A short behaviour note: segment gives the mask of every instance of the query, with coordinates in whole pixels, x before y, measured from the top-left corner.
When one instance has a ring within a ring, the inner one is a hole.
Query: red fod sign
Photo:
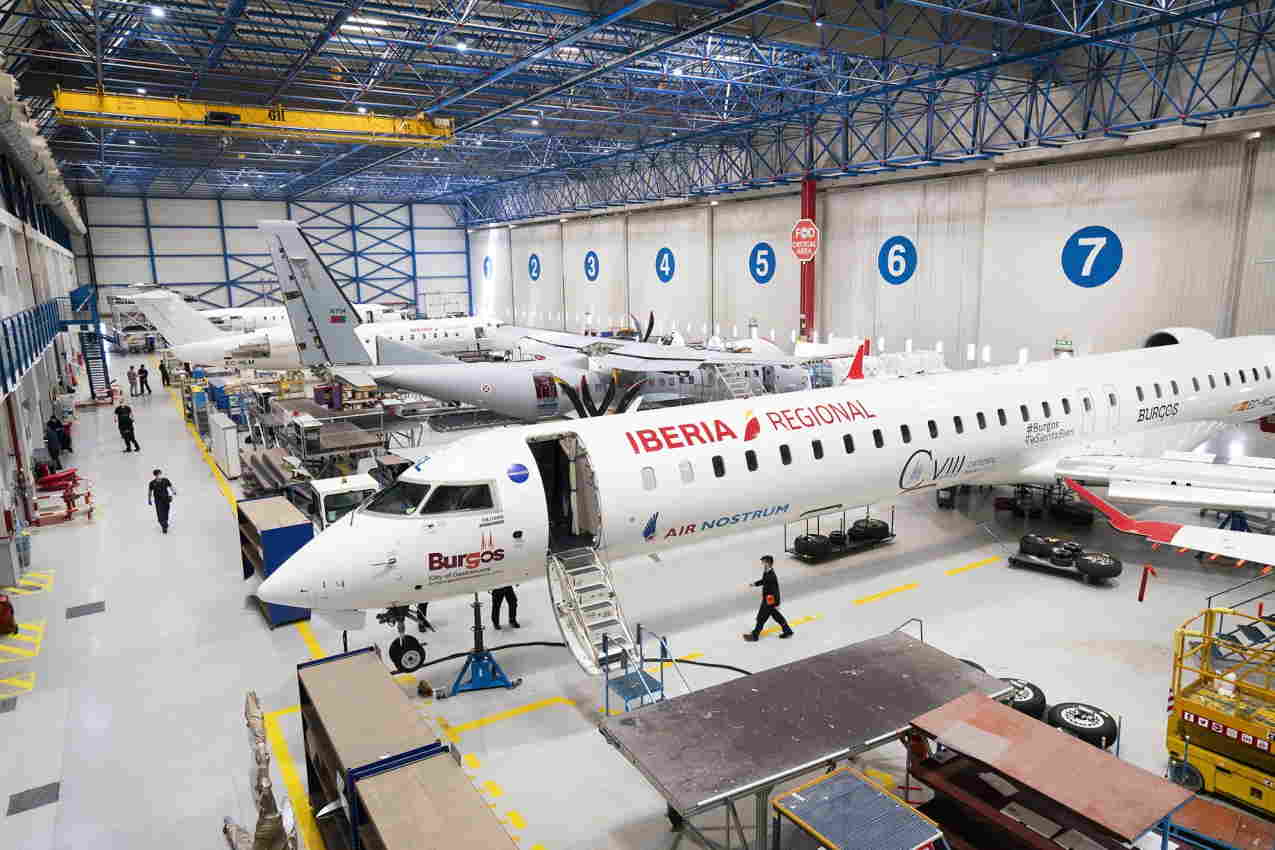
[[[795,224],[791,233],[791,251],[800,262],[805,263],[813,260],[818,250],[820,239],[820,232],[815,222],[808,218],[802,218]]]

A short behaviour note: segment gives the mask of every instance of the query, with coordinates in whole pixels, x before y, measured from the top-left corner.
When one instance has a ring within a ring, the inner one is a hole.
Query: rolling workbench
[[[604,720],[599,731],[651,784],[683,820],[683,828],[705,847],[718,847],[689,818],[724,808],[727,833],[735,832],[746,847],[768,850],[769,795],[778,785],[900,738],[914,718],[971,691],[998,697],[1010,692],[1010,685],[907,635],[897,631],[654,704],[625,715]],[[758,834],[756,844],[746,836],[735,803],[753,797]]]

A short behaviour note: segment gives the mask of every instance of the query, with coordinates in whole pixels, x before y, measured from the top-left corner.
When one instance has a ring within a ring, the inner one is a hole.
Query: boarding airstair
[[[593,547],[580,547],[554,553],[549,556],[547,569],[551,603],[564,640],[581,667],[591,675],[602,675],[604,669],[613,666],[636,665],[640,663],[640,650],[624,615],[614,586],[610,567]]]

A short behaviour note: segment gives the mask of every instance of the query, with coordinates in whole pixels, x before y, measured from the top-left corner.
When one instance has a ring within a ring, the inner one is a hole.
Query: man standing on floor
[[[149,378],[149,372],[144,363],[138,370],[139,394],[153,394],[148,382]]]
[[[513,586],[505,586],[492,590],[492,621],[495,629],[500,631],[501,627],[499,620],[502,604],[508,602],[509,625],[515,628],[520,628],[517,618],[517,597]]]
[[[762,629],[768,619],[773,618],[782,627],[781,638],[788,638],[795,634],[779,610],[781,600],[778,580],[773,568],[774,558],[769,555],[762,555],[761,560],[763,571],[761,579],[748,585],[750,587],[762,587],[762,599],[758,612],[755,626],[752,632],[743,634],[744,641],[757,642]]]
[[[130,366],[130,367],[127,373],[127,377],[130,387],[130,396],[135,396],[138,394],[137,371],[135,366]]]
[[[135,435],[132,409],[127,403],[121,403],[115,410],[119,431],[125,442],[125,453],[135,450],[140,452],[140,447],[135,439]]]
[[[169,519],[169,514],[172,498],[175,494],[175,489],[169,480],[162,476],[161,469],[153,469],[153,479],[149,482],[148,493],[148,504],[153,504],[156,510],[157,518],[164,534],[168,533]]]
[[[164,361],[161,360],[158,367],[160,372],[162,386],[167,387],[170,385],[170,375],[167,367]]]
[[[51,461],[51,467],[50,472],[55,472],[61,469],[59,455],[62,450],[62,437],[60,424],[55,417],[50,417],[45,428],[44,437],[47,451]]]

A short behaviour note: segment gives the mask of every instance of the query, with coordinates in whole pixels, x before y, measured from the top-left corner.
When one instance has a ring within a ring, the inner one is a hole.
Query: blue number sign
[[[485,256],[483,260],[482,267],[483,278],[488,281],[492,279],[492,258],[489,256]]]
[[[539,279],[541,272],[541,262],[539,257],[535,252],[529,255],[528,264],[528,273],[531,280],[535,281]]]
[[[894,236],[884,242],[878,254],[878,265],[881,276],[889,284],[900,285],[908,281],[916,271],[918,259],[916,245],[906,236]]]
[[[588,281],[593,282],[597,280],[600,270],[600,264],[598,256],[595,251],[591,250],[586,253],[584,260],[584,272]]]
[[[655,262],[656,271],[660,281],[666,283],[670,282],[674,275],[676,266],[675,258],[671,249],[667,247],[662,247],[657,254]]]
[[[1082,228],[1071,235],[1064,245],[1061,255],[1061,266],[1066,277],[1076,285],[1087,288],[1097,287],[1110,281],[1121,267],[1123,256],[1123,246],[1118,236],[1108,228],[1094,225]]]
[[[775,253],[773,247],[768,242],[758,242],[752,248],[749,259],[749,270],[755,282],[761,285],[769,283],[775,273]]]

